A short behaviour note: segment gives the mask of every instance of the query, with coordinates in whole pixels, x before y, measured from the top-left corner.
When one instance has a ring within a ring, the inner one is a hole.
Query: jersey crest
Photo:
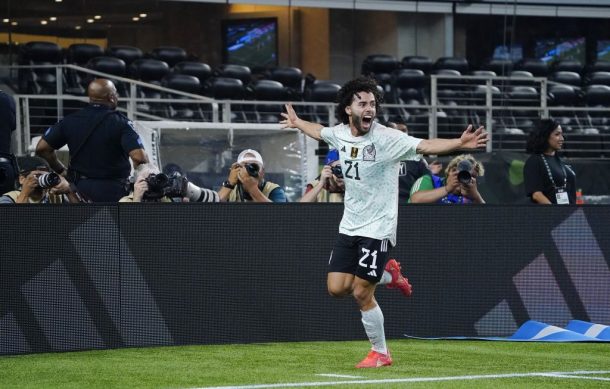
[[[376,154],[376,150],[374,144],[370,144],[363,149],[363,161],[375,161]]]

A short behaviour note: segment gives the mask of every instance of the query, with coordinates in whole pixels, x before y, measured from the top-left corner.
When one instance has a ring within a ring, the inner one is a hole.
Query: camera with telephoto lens
[[[464,160],[460,161],[457,166],[457,170],[458,172],[457,176],[458,180],[461,184],[467,185],[471,183],[472,177],[471,173],[470,173],[473,168],[473,164],[468,160]]]
[[[148,190],[143,194],[142,199],[145,201],[153,201],[158,200],[165,196],[170,198],[179,197],[183,197],[187,194],[188,180],[183,176],[176,172],[169,175],[169,176],[163,173],[153,174],[155,173],[150,174],[145,180],[148,185]]]
[[[44,173],[37,176],[37,182],[39,187],[43,189],[48,189],[57,186],[61,181],[60,177],[57,173],[51,172],[47,173]]]
[[[342,169],[340,165],[336,165],[331,167],[332,174],[336,176],[338,178],[343,178],[343,176]]]
[[[252,163],[246,163],[245,166],[245,168],[249,175],[256,178],[259,177],[260,166],[258,164]]]

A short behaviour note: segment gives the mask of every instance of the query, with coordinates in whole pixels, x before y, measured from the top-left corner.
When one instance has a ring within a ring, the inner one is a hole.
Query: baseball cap
[[[262,157],[258,152],[252,149],[246,149],[241,152],[238,157],[237,162],[237,163],[248,162],[254,162],[258,163],[261,167],[264,167],[264,165]]]
[[[22,175],[26,175],[30,172],[36,170],[50,170],[49,166],[46,160],[39,157],[33,156],[24,156],[17,158],[17,162],[19,167],[19,173]]]
[[[338,160],[339,160],[339,153],[337,149],[330,149],[326,156],[325,163],[323,164],[328,165],[329,165],[334,162]]]

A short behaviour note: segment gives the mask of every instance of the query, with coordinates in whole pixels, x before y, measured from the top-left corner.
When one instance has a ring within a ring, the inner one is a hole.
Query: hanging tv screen
[[[242,65],[252,67],[273,67],[278,65],[278,24],[276,18],[252,18],[250,19],[231,19],[222,21],[223,55],[223,63],[230,64]]]
[[[610,40],[600,40],[598,41],[597,42],[597,60],[610,61]]]
[[[578,38],[568,39],[564,38],[560,39],[543,39],[535,42],[535,48],[534,48],[536,57],[547,63],[552,63],[561,60],[576,60],[585,63],[586,57],[586,52],[585,37],[580,37]]]

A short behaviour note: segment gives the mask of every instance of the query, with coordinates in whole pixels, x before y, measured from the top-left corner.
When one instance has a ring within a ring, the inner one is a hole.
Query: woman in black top
[[[526,152],[532,154],[525,163],[524,170],[524,183],[526,194],[534,203],[543,204],[575,204],[576,195],[575,184],[575,174],[571,167],[563,162],[557,154],[563,145],[564,139],[561,126],[555,121],[548,119],[543,119],[538,122],[536,127],[529,135]]]

